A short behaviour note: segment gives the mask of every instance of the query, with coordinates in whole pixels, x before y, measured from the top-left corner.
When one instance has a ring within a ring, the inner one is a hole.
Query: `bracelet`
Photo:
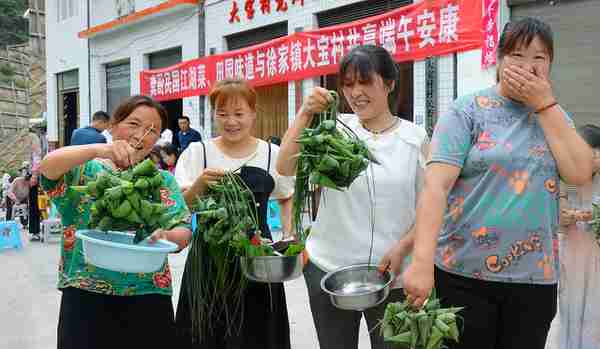
[[[559,104],[557,103],[559,102],[555,101],[546,106],[539,109],[534,112],[537,114],[539,114]]]

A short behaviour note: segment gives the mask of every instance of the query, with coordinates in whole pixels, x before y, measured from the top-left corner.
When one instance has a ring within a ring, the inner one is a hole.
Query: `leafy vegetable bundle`
[[[171,229],[177,223],[171,215],[167,213],[167,208],[161,202],[160,188],[164,185],[163,178],[152,160],[147,159],[128,170],[114,173],[104,172],[98,175],[95,181],[90,181],[84,186],[73,186],[72,188],[95,199],[90,208],[90,228],[106,231],[111,230],[128,231],[133,229],[136,233],[134,242],[138,243],[150,235],[157,229]]]
[[[360,174],[367,169],[370,161],[376,162],[365,143],[354,134],[351,129],[339,121],[345,128],[338,128],[337,112],[340,98],[336,92],[330,91],[333,100],[325,111],[315,116],[310,128],[304,129],[297,141],[300,145],[300,151],[297,164],[295,190],[293,200],[294,207],[293,218],[297,233],[303,233],[301,221],[301,216],[307,207],[311,212],[316,209],[310,206],[309,193],[316,187],[325,187],[337,190],[347,189]]]
[[[456,313],[463,309],[463,307],[441,308],[439,299],[432,296],[422,309],[418,311],[413,310],[407,301],[387,304],[383,319],[380,324],[381,334],[386,342],[392,343],[399,348],[410,349],[438,349],[442,347],[444,339],[450,339],[459,342],[459,334]]]
[[[207,333],[212,333],[216,322],[224,323],[229,336],[241,327],[240,317],[243,311],[242,298],[247,282],[237,261],[239,256],[255,257],[276,255],[275,250],[269,245],[264,244],[260,237],[256,206],[253,195],[238,175],[233,173],[226,173],[220,183],[210,186],[207,193],[196,200],[191,209],[197,216],[197,230],[186,263],[187,292],[189,296],[190,311],[192,319],[192,332],[194,337],[201,337]],[[303,244],[292,244],[285,251],[286,255],[298,255],[304,248]]]

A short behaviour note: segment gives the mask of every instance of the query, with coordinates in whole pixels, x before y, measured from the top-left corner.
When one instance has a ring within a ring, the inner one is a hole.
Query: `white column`
[[[414,122],[418,125],[425,127],[426,98],[425,93],[425,84],[426,80],[425,71],[425,61],[415,61],[413,65],[413,106]]]

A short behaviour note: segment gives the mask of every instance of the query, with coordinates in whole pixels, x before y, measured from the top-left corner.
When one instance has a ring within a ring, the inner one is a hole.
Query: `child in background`
[[[163,161],[162,158],[161,151],[162,153],[162,146],[158,145],[155,145],[148,156],[156,165],[158,169],[166,170],[166,166]]]
[[[175,174],[174,173],[178,158],[178,153],[177,149],[174,145],[170,144],[167,144],[162,147],[161,151],[161,155],[163,162],[165,165],[165,170],[168,170],[171,174]]]

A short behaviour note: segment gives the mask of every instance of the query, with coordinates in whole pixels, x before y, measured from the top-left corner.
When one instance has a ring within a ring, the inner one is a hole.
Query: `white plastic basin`
[[[80,230],[76,232],[76,237],[82,240],[84,256],[87,262],[101,268],[119,272],[134,273],[146,273],[158,271],[162,268],[169,253],[176,251],[178,248],[177,244],[164,240],[160,240],[153,244],[145,240],[137,244],[133,243],[134,234],[130,233],[111,231],[107,232],[96,230]]]

